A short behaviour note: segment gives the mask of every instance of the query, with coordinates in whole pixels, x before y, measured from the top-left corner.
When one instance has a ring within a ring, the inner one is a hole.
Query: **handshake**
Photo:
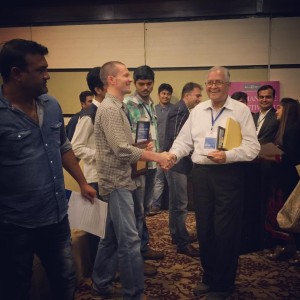
[[[161,168],[165,171],[167,171],[171,168],[173,167],[177,160],[177,159],[176,155],[168,152],[161,152],[163,153],[158,153],[159,156],[157,162]]]

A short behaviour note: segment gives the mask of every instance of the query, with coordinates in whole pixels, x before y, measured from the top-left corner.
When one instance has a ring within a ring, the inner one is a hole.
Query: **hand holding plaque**
[[[135,140],[135,144],[133,144],[133,146],[150,151],[152,151],[153,147],[152,141],[151,143],[149,139],[150,133],[150,122],[148,121],[138,121],[137,124],[136,135]],[[132,166],[132,178],[134,178],[145,174],[147,170],[147,163],[148,162],[139,160],[134,164]]]

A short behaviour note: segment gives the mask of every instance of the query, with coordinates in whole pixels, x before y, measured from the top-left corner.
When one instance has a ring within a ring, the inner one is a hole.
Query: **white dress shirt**
[[[86,179],[88,183],[98,182],[98,177],[96,169],[96,160],[95,156],[96,150],[94,135],[94,125],[90,116],[84,116],[79,119],[71,142],[74,153],[77,158],[83,160],[83,172]],[[98,107],[100,103],[94,99],[92,103]]]
[[[175,154],[177,157],[177,161],[191,152],[193,152],[191,157],[193,162],[197,164],[216,164],[206,157],[206,154],[210,151],[214,151],[214,149],[205,149],[204,146],[205,137],[210,134],[212,136],[217,137],[218,126],[221,126],[225,128],[227,118],[231,117],[240,124],[242,137],[242,142],[240,146],[231,150],[225,151],[226,155],[226,163],[230,163],[242,161],[252,161],[258,154],[260,149],[260,145],[257,139],[256,130],[252,116],[249,108],[244,104],[232,99],[229,95],[223,107],[225,107],[224,111],[217,117],[221,110],[217,112],[213,108],[211,100],[206,101],[199,104],[192,110],[188,119],[171,147],[170,152]],[[212,114],[215,121],[212,127]]]

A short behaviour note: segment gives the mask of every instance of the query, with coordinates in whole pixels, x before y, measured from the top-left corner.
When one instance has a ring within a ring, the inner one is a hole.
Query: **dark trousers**
[[[217,291],[227,291],[233,287],[235,280],[238,263],[242,224],[242,213],[244,190],[244,174],[242,165],[238,163],[234,164],[218,165],[196,165],[193,170],[192,177],[197,231],[200,247],[200,254],[201,262],[204,272],[202,281],[211,286],[212,290]]]
[[[71,238],[68,217],[66,216],[61,222],[52,225],[35,228],[25,228],[11,224],[0,224],[0,299],[11,300],[28,300],[31,283],[33,256],[35,252],[38,255],[46,271],[50,283],[52,298],[56,300],[69,300],[73,299],[76,286],[76,278],[71,249]]]

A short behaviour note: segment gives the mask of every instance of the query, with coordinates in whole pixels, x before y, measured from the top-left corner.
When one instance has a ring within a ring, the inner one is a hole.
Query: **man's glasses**
[[[205,83],[207,87],[212,87],[214,85],[217,87],[221,87],[227,83],[229,82],[225,82],[220,80],[215,80],[217,81],[208,81]]]

